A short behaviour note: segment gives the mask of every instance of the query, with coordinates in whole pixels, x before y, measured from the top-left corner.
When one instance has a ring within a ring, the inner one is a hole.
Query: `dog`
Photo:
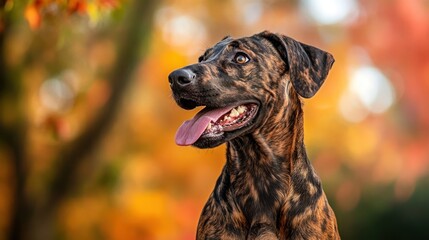
[[[168,77],[175,101],[181,107],[188,110],[200,106],[205,106],[193,119],[183,122],[176,134],[176,144],[183,146],[192,145],[199,148],[212,148],[227,143],[226,163],[206,204],[202,211],[198,224],[196,239],[340,239],[335,216],[322,189],[321,182],[314,170],[306,154],[303,137],[303,118],[302,99],[312,97],[323,84],[335,60],[332,55],[315,47],[304,44],[284,35],[264,31],[255,35],[238,39],[227,37],[207,50],[199,59],[198,63],[173,71]]]

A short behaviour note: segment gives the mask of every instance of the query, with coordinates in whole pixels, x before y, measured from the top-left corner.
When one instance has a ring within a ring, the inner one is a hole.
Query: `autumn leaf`
[[[87,12],[87,2],[84,0],[70,0],[72,1],[68,1],[68,6],[67,6],[69,14],[70,13],[78,13],[83,14]]]
[[[37,29],[41,24],[41,17],[39,9],[38,10],[37,4],[31,4],[26,7],[24,15],[25,15],[25,19],[26,19],[31,29]]]

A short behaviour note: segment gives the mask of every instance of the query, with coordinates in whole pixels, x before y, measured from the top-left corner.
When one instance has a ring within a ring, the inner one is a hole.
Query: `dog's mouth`
[[[180,98],[178,101],[179,106],[180,106],[185,109],[188,110],[190,110],[196,108],[198,106],[199,106],[197,102],[192,100],[189,100],[184,98]]]
[[[238,131],[250,125],[258,112],[258,105],[254,103],[241,103],[241,104],[218,108],[206,107],[199,112],[191,119],[184,122],[179,128],[176,134],[176,144],[183,146],[191,145],[202,139],[206,140],[218,138],[227,133]]]

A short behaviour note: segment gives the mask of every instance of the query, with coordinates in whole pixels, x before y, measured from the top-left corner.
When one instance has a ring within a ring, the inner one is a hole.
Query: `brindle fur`
[[[249,126],[233,132],[226,132],[221,139],[198,140],[194,145],[201,148],[214,147],[225,142],[227,143],[227,155],[226,163],[211,195],[203,210],[198,224],[197,239],[340,239],[335,216],[322,189],[321,183],[307,157],[303,139],[303,114],[301,97],[308,98],[314,95],[325,79],[334,61],[331,55],[319,49],[303,44],[285,36],[268,32],[263,32],[252,36],[239,39],[226,38],[208,50],[200,58],[198,63],[181,69],[191,73],[191,82],[184,84],[177,83],[176,79],[169,77],[174,96],[179,105],[187,109],[200,105],[219,107],[237,104],[249,100],[259,103],[259,110],[257,116]],[[251,59],[247,64],[237,64],[231,60],[237,52],[245,52]]]

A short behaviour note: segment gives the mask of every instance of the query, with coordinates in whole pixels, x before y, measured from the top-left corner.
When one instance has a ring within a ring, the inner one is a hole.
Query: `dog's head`
[[[280,108],[285,108],[290,101],[291,88],[294,95],[306,98],[312,97],[318,90],[323,83],[334,61],[332,55],[317,48],[299,42],[289,37],[265,31],[255,35],[238,39],[227,37],[209,49],[199,58],[199,62],[174,71],[169,76],[169,82],[172,89],[174,98],[178,105],[185,109],[192,109],[198,106],[206,106],[193,119],[185,122],[179,129],[176,135],[176,143],[180,145],[192,145],[202,148],[214,147],[258,128],[264,127],[265,119],[273,118]],[[299,98],[295,96],[296,104],[300,104]]]

